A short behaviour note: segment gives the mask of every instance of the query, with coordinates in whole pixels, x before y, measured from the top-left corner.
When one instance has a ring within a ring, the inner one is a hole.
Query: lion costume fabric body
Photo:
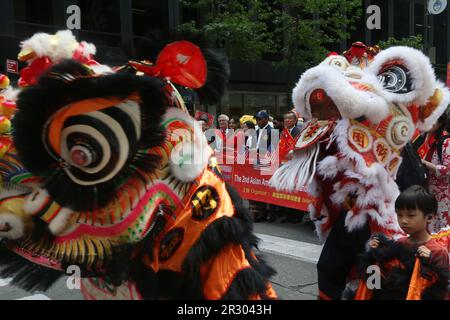
[[[162,50],[156,62],[131,62],[114,73],[109,68],[100,66],[91,55],[76,54],[79,44],[72,42],[69,52],[64,57],[72,60],[53,61],[48,55],[61,49],[56,38],[40,34],[23,43],[22,54],[34,58],[25,74],[29,84],[19,95],[16,113],[12,120],[13,138],[0,162],[2,182],[0,209],[0,235],[3,239],[0,251],[0,276],[13,278],[12,283],[30,291],[47,289],[73,265],[81,269],[81,291],[87,299],[271,299],[277,297],[267,279],[275,272],[253,252],[258,240],[253,234],[252,221],[238,194],[225,184],[215,159],[198,124],[190,117],[174,84],[197,90],[199,95],[213,101],[219,99],[224,90],[228,72],[226,63],[211,51],[185,41],[172,42]],[[44,61],[48,66],[44,71],[32,69],[33,61]],[[43,51],[40,39],[49,38],[55,40]],[[93,45],[83,43],[82,47],[95,52]]]
[[[380,52],[375,48],[367,48],[361,43],[355,43],[355,49],[366,48],[358,55],[349,53],[361,50],[349,50],[342,56],[336,54],[330,55],[319,65],[308,70],[303,74],[293,91],[292,99],[296,108],[310,122],[302,132],[294,152],[294,159],[278,169],[270,181],[273,186],[291,191],[307,185],[310,194],[317,198],[308,208],[320,239],[326,240],[318,264],[319,295],[324,299],[341,299],[344,288],[354,269],[355,259],[365,248],[365,244],[371,234],[382,233],[394,239],[404,235],[397,222],[394,205],[399,191],[394,179],[401,160],[400,154],[403,146],[411,139],[416,128],[426,132],[445,110],[449,102],[449,91],[436,80],[433,69],[428,58],[419,51],[408,47],[392,47]]]

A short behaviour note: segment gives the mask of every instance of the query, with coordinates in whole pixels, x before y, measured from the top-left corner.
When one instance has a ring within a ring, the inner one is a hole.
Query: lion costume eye
[[[134,156],[140,137],[140,111],[138,103],[131,101],[127,101],[116,106],[67,118],[61,130],[61,144],[60,157],[71,166],[65,168],[66,173],[76,184],[87,186],[105,182],[112,180],[124,166],[126,162]]]
[[[339,70],[344,71],[349,67],[349,63],[348,62],[344,57],[340,56],[335,56],[330,59],[328,63],[329,65]]]
[[[70,150],[70,158],[72,163],[79,166],[84,167],[91,165],[93,161],[95,158],[95,151],[92,150],[89,146],[81,145],[74,145]]]
[[[383,71],[377,76],[380,82],[387,91],[400,94],[407,93],[411,91],[411,81],[409,73],[407,69],[402,66],[395,65],[391,66]]]

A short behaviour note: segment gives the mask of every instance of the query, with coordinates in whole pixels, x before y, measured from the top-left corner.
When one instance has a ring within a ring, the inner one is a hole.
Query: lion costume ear
[[[169,161],[172,174],[179,180],[185,182],[191,182],[201,175],[208,163],[209,158],[212,154],[212,150],[208,145],[206,138],[198,124],[193,118],[178,108],[169,108],[165,115],[165,126],[169,141],[173,146]]]
[[[432,96],[429,97],[427,103],[419,107],[419,119],[417,125],[418,129],[422,131],[429,131],[433,125],[438,119],[446,110],[450,102],[450,92],[444,85],[439,83],[439,87],[436,88]]]

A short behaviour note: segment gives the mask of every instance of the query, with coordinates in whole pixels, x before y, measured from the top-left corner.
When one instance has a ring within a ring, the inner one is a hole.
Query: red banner
[[[272,204],[296,209],[304,211],[308,211],[308,205],[313,201],[313,197],[306,192],[306,187],[303,191],[291,192],[279,191],[268,185],[271,175],[265,174],[258,168],[250,164],[224,164],[220,166],[225,180],[233,186],[239,193],[242,198],[255,201],[268,203]]]

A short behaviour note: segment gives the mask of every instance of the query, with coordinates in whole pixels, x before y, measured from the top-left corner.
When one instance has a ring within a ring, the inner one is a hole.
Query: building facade
[[[198,13],[191,10],[182,10],[178,0],[0,0],[0,40],[2,44],[0,51],[0,72],[5,72],[6,59],[15,59],[19,50],[20,41],[29,37],[36,32],[52,33],[65,28],[68,17],[67,8],[72,5],[77,5],[81,10],[81,29],[73,32],[82,40],[95,43],[98,49],[97,59],[103,63],[118,65],[135,56],[139,48],[147,38],[172,29],[183,22],[198,18]],[[450,19],[448,6],[440,15],[430,15],[427,10],[427,0],[362,0],[363,10],[375,4],[380,8],[381,29],[370,30],[365,26],[370,14],[363,14],[350,39],[330,47],[329,51],[345,51],[353,41],[363,41],[367,44],[373,45],[390,37],[401,38],[419,34],[423,34],[425,45],[425,52],[436,66],[438,75],[444,80],[447,62],[450,62]],[[262,61],[251,63],[239,61],[230,61],[231,69],[231,77],[227,92],[220,105],[214,106],[193,106],[216,114],[222,111],[231,115],[254,114],[260,109],[268,109],[273,116],[291,109],[291,102],[287,93],[286,70],[274,67],[272,61]],[[301,75],[302,70],[296,70],[295,74]],[[18,76],[10,74],[13,79]]]

